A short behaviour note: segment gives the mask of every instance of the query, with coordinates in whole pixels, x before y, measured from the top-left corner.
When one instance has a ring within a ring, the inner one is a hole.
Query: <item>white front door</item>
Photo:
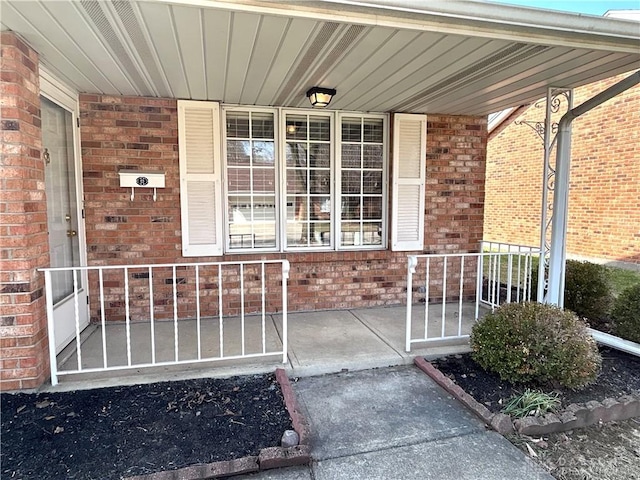
[[[74,126],[74,116],[72,112],[44,97],[41,98],[42,144],[43,156],[45,160],[45,179],[51,267],[69,267],[81,265],[80,245],[81,211],[78,204]],[[51,274],[53,295],[56,350],[58,354],[76,335],[76,321],[79,331],[88,325],[88,313],[86,280],[84,272],[60,271]]]

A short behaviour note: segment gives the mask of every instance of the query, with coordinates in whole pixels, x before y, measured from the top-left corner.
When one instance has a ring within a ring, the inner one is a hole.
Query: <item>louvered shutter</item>
[[[424,243],[424,224],[426,160],[426,115],[394,114],[393,169],[392,230],[391,234],[392,250],[401,251],[422,250]]]
[[[223,251],[220,143],[220,117],[219,104],[215,102],[178,101],[178,127],[179,149],[181,212],[182,226],[182,252],[184,257],[222,255]]]

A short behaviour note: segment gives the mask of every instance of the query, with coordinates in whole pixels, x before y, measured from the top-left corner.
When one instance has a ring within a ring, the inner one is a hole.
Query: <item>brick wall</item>
[[[181,257],[179,178],[176,101],[171,99],[82,95],[80,99],[84,189],[85,196],[88,257],[90,265],[162,263],[202,261],[220,261],[224,258],[185,258]],[[425,252],[461,252],[477,250],[482,234],[486,132],[486,118],[432,115],[428,117],[426,226]],[[407,252],[367,251],[363,252],[326,252],[247,255],[226,255],[224,261],[285,258],[291,262],[289,307],[291,311],[363,307],[402,303],[405,297]],[[167,188],[158,190],[157,202],[143,189],[137,189],[134,200],[130,201],[130,191],[119,186],[118,171],[122,168],[165,171]],[[92,318],[97,320],[98,306],[95,298],[92,304]],[[122,290],[121,282],[115,281],[110,287],[114,293]],[[111,313],[116,314],[119,307],[116,302]]]
[[[575,120],[572,129],[572,155],[567,248],[568,255],[611,261],[621,261],[640,264],[640,160],[638,118],[640,111],[640,86],[636,86]],[[486,239],[535,245],[539,244],[543,146],[533,131],[524,125],[511,124],[492,136],[488,144],[487,158],[486,207],[484,230]],[[574,90],[574,105],[578,105],[628,75],[624,74]],[[520,119],[544,119],[543,110],[531,107],[520,115]]]
[[[5,390],[33,388],[41,384],[48,375],[48,347],[46,331],[46,315],[43,291],[43,275],[35,270],[49,265],[45,188],[44,181],[44,163],[41,159],[40,105],[39,94],[38,55],[12,32],[2,32],[0,38],[0,88],[2,109],[0,127],[3,160],[0,174],[0,389]]]

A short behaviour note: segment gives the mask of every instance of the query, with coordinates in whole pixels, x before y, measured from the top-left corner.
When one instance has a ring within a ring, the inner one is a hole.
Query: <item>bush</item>
[[[571,310],[579,316],[587,319],[594,327],[609,314],[613,299],[610,282],[609,271],[605,266],[587,262],[568,260],[566,264],[565,293],[564,308]]]
[[[615,335],[640,344],[640,284],[637,284],[624,290],[615,301],[611,315],[613,323],[613,328]]]
[[[518,304],[514,303],[504,305],[480,320],[473,327],[470,339],[473,359],[486,370],[496,373],[503,380],[515,383],[546,385],[559,385],[570,388],[578,388],[594,381],[600,368],[601,358],[595,342],[587,330],[587,325],[572,312],[560,309],[554,306],[530,302]]]
[[[613,299],[610,281],[610,272],[605,266],[592,263],[572,260],[566,261],[564,308],[573,311],[581,318],[585,318],[593,328],[604,329]],[[536,268],[532,272],[532,299],[537,301],[538,272]]]

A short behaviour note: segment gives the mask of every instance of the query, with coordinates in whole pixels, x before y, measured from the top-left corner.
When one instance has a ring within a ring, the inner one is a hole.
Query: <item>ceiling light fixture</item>
[[[323,108],[327,107],[336,93],[336,89],[330,89],[319,87],[313,87],[307,91],[306,95],[314,108]]]

